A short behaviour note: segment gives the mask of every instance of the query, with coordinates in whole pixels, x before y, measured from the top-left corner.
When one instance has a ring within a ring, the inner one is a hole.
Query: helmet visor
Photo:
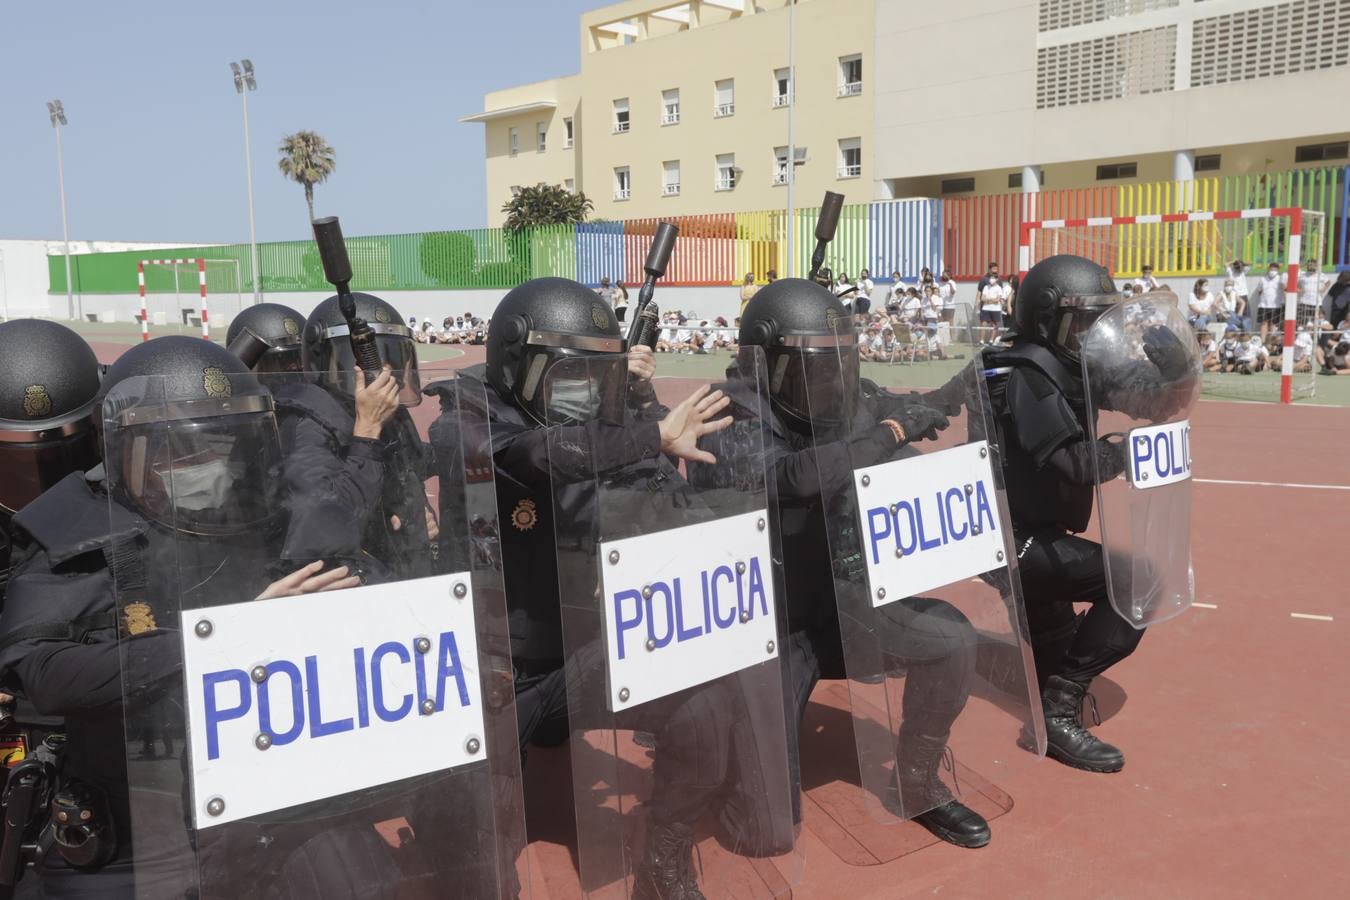
[[[529,402],[546,425],[566,425],[602,421],[618,424],[623,423],[628,374],[626,355],[574,356],[570,354],[557,359],[557,351],[536,350],[527,355],[526,366],[527,375],[522,394],[531,388],[530,372],[543,364],[542,384],[534,391]]]
[[[371,325],[375,331],[374,342],[381,364],[389,366],[393,376],[400,386],[399,403],[406,407],[417,406],[422,400],[420,377],[417,366],[416,345],[407,329],[400,325]],[[355,374],[353,370],[358,364],[346,327],[328,329],[328,342],[331,348],[326,376],[343,393],[355,396]]]
[[[10,513],[15,513],[68,474],[85,471],[97,465],[99,457],[96,435],[91,425],[86,424],[73,433],[50,440],[30,442],[0,442],[0,471],[5,474],[0,480],[0,510]]]
[[[277,482],[280,462],[280,447],[273,413],[266,411],[206,418],[162,421],[110,431],[108,470],[117,493],[153,521],[179,531],[201,534],[233,534],[261,526],[271,518],[273,507],[271,486]]]
[[[769,354],[769,389],[771,397],[784,411],[802,422],[810,422],[813,426],[836,427],[850,421],[856,411],[860,387],[860,364],[856,340],[850,328],[836,338],[822,339],[777,348]]]
[[[1075,360],[1080,358],[1083,338],[1099,318],[1109,309],[1122,300],[1122,295],[1116,293],[1106,294],[1073,295],[1062,298],[1055,312],[1055,318],[1051,331],[1051,338],[1055,346],[1067,356]]]

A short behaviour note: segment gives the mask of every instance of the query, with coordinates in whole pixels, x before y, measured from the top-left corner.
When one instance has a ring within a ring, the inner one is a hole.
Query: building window
[[[941,194],[949,194],[971,192],[975,190],[975,181],[974,177],[945,179],[941,181],[940,188]]]
[[[617,201],[625,201],[630,199],[631,195],[630,169],[626,166],[614,168],[614,199]]]
[[[733,116],[735,111],[734,88],[734,79],[723,79],[715,82],[714,110],[714,118]]]
[[[1350,142],[1339,142],[1297,146],[1295,152],[1295,163],[1315,162],[1344,159],[1350,154]]]
[[[1194,162],[1194,172],[1211,171],[1218,171],[1221,167],[1221,154],[1207,154],[1205,155],[1196,155]]]
[[[615,134],[628,132],[630,129],[630,115],[628,98],[621,98],[613,101],[613,126],[612,130]]]
[[[788,150],[786,146],[774,147],[774,166],[772,183],[775,185],[786,185],[789,179]]]
[[[679,160],[663,161],[663,173],[662,196],[679,196],[681,187],[680,164]]]
[[[716,155],[716,170],[715,191],[729,191],[734,189],[737,179],[737,173],[735,165],[735,157],[734,153]]]
[[[1018,172],[1009,174],[1007,180],[1007,185],[1009,189],[1020,189],[1023,185],[1023,178],[1022,173]]]
[[[536,124],[537,146],[537,152],[545,152],[546,148],[546,143],[547,127],[546,123],[541,122]]]
[[[519,150],[519,136],[517,127],[511,127],[508,132],[509,142],[509,156],[516,157]]]
[[[564,188],[569,192],[575,192],[575,180],[572,178],[568,178],[564,180]]]
[[[1097,166],[1096,175],[1097,180],[1107,180],[1131,178],[1137,177],[1137,163],[1133,162],[1107,164]]]
[[[569,149],[573,147],[574,143],[573,120],[570,116],[563,119],[564,131],[564,149]]]
[[[774,109],[788,106],[791,101],[791,83],[790,70],[786,68],[775,69],[773,82],[774,86],[773,103]]]
[[[843,97],[859,95],[862,91],[862,56],[857,54],[839,58],[839,73],[838,96]]]
[[[680,93],[678,89],[671,89],[662,91],[662,125],[674,125],[680,122]]]
[[[842,139],[838,140],[838,168],[837,177],[841,179],[856,178],[860,177],[862,172],[862,161],[861,140],[857,137]]]

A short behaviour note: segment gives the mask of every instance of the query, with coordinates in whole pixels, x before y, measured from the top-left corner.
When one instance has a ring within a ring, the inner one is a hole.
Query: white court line
[[[1350,491],[1350,485],[1334,485],[1256,481],[1211,479],[1201,479],[1197,478],[1193,480],[1198,483],[1226,485],[1251,486],[1263,486],[1322,490],[1331,490]]]
[[[1214,604],[1203,603],[1199,602],[1193,602],[1191,605],[1194,607],[1208,609],[1217,609],[1218,606]]]
[[[1290,613],[1291,618],[1318,621],[1333,622],[1335,619],[1331,616],[1297,613]]]

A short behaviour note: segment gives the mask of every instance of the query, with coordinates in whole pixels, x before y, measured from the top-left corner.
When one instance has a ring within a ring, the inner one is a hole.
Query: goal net
[[[235,259],[179,258],[175,259],[146,259],[138,262],[138,283],[141,307],[139,316],[142,340],[149,340],[152,329],[162,333],[184,333],[199,332],[203,338],[209,339],[211,325],[226,323],[241,311],[243,303],[240,262]]]
[[[1019,250],[1019,273],[1050,256],[1066,253],[1088,257],[1109,269],[1122,289],[1141,281],[1146,267],[1163,286],[1173,288],[1183,313],[1192,316],[1191,301],[1201,281],[1207,281],[1196,302],[1203,307],[1206,292],[1216,303],[1205,319],[1196,319],[1197,337],[1207,352],[1203,393],[1214,397],[1290,402],[1315,395],[1320,350],[1330,326],[1322,319],[1322,301],[1331,282],[1323,268],[1328,256],[1327,222],[1323,212],[1294,208],[1261,209],[1032,221],[1022,223]],[[1245,273],[1230,277],[1230,264],[1243,262]],[[1224,296],[1227,280],[1233,280],[1235,300]],[[1265,277],[1272,268],[1279,271],[1276,282]]]

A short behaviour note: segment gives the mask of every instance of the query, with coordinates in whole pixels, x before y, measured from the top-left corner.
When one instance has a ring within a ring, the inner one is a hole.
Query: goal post
[[[1283,323],[1281,336],[1279,402],[1289,404],[1296,397],[1312,396],[1315,391],[1315,349],[1321,317],[1312,307],[1301,314],[1299,298],[1305,261],[1318,262],[1326,255],[1326,214],[1294,206],[1233,210],[1184,212],[1130,216],[1112,216],[1022,221],[1019,231],[1018,274],[1022,278],[1035,262],[1059,252],[1086,256],[1110,268],[1114,277],[1121,277],[1123,268],[1151,262],[1147,255],[1141,257],[1139,247],[1148,247],[1162,263],[1154,273],[1161,277],[1211,277],[1223,275],[1230,260],[1243,259],[1279,264],[1284,271]],[[1232,379],[1206,377],[1205,393],[1259,398],[1269,377],[1239,386]],[[1306,377],[1295,384],[1295,342],[1300,327],[1308,331],[1314,344],[1306,360]],[[1319,273],[1309,273],[1312,291],[1320,304]],[[1248,307],[1247,317],[1255,317],[1256,310]]]
[[[173,291],[175,298],[175,315],[181,308],[181,295],[192,291],[194,275],[196,292],[199,299],[201,338],[210,340],[210,318],[208,304],[208,272],[210,266],[225,267],[232,276],[236,294],[240,291],[240,280],[239,261],[235,259],[212,259],[204,257],[188,258],[141,259],[137,264],[137,277],[140,306],[139,316],[142,341],[150,340],[150,314],[148,293],[159,293],[147,290],[146,269],[165,268],[171,269],[173,274]],[[182,278],[184,268],[192,274]]]

